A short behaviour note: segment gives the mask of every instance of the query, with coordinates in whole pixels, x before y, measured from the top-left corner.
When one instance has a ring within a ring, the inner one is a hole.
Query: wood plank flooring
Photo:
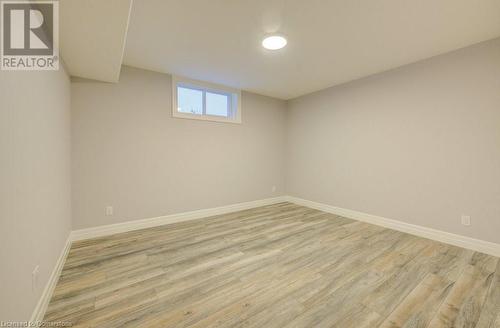
[[[45,321],[70,323],[75,327],[352,327],[358,328],[371,327],[461,327],[500,328],[500,264],[498,258],[287,203],[281,203],[240,212],[76,242],[72,246],[45,316]]]

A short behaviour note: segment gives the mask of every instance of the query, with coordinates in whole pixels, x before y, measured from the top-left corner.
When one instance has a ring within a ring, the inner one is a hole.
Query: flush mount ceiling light
[[[286,46],[287,42],[287,41],[283,36],[273,35],[274,36],[269,36],[263,39],[262,44],[263,47],[269,50],[277,50],[282,48]]]

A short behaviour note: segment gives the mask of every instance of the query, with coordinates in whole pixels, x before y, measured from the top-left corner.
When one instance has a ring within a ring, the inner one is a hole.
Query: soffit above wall
[[[118,82],[127,32],[132,0],[64,0],[60,2],[60,51],[70,75],[107,82]]]

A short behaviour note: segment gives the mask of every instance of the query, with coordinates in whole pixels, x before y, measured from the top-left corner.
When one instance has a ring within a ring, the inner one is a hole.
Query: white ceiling
[[[70,75],[108,82],[118,82],[121,67],[130,11],[132,0],[64,0],[60,2],[60,51]]]
[[[500,0],[273,0],[149,0],[134,2],[131,15],[124,59],[124,64],[156,71],[176,74],[196,79],[205,80],[285,99],[292,98],[324,88],[407,64],[500,36]],[[288,47],[276,52],[266,51],[259,46],[263,35],[277,31],[288,37]]]
[[[213,82],[283,99],[289,99],[328,87],[414,62],[500,36],[500,0],[181,0],[135,0],[130,11],[131,0],[65,0],[61,2],[61,52],[71,75],[111,82],[118,81],[121,64]],[[288,37],[288,47],[274,52],[263,49],[260,44],[263,36],[277,32]]]

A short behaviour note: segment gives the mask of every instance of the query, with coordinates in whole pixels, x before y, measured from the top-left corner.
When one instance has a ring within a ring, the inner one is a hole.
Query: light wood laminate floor
[[[357,328],[368,327],[500,327],[500,266],[498,258],[341,217],[288,203],[281,203],[240,212],[76,242],[72,246],[45,316],[45,321],[69,321],[76,327],[351,327]]]

